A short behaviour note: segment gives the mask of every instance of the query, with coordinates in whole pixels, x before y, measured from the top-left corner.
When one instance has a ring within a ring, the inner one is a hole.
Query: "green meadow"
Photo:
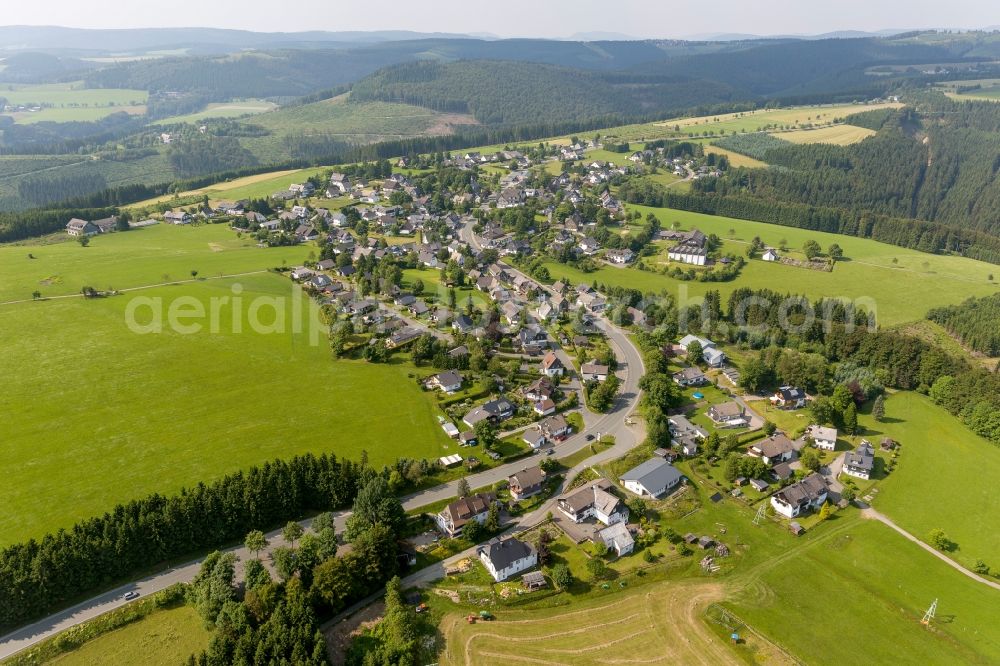
[[[127,666],[139,663],[149,666],[167,666],[186,662],[188,657],[207,648],[211,635],[194,608],[189,605],[156,611],[138,621],[88,641],[78,648],[64,654],[46,663],[64,666],[85,665],[99,663],[106,666]]]
[[[197,281],[140,290],[102,299],[66,298],[0,305],[0,376],[5,378],[0,408],[4,419],[4,456],[0,469],[7,480],[0,490],[0,544],[36,537],[150,492],[169,493],[255,464],[308,452],[329,452],[355,459],[365,450],[376,464],[391,462],[400,455],[435,458],[451,443],[438,426],[433,398],[419,388],[408,363],[373,365],[358,361],[332,361],[323,329],[311,340],[306,297],[293,293],[289,279],[266,271],[234,278],[212,278],[212,271],[261,270],[285,257],[298,260],[307,248],[279,250],[233,249],[229,263],[211,264],[227,252],[213,252],[206,244],[219,229],[211,227],[147,229],[162,244],[153,252],[136,241],[145,231],[99,237],[91,248],[67,245],[30,248],[34,252],[86,252],[117,243],[116,251],[63,265],[68,293],[79,292],[77,281],[105,286],[96,276],[111,277],[118,287],[146,284],[169,272],[190,280],[186,267],[203,266]],[[203,309],[206,316],[178,320],[181,325],[202,324],[201,330],[191,333],[170,325],[170,309]],[[31,281],[20,277],[17,295],[31,290]],[[152,331],[155,312],[161,313],[162,331]],[[137,333],[127,325],[128,313],[141,327]],[[23,255],[28,248],[1,248]],[[167,236],[178,240],[173,254]],[[284,326],[274,323],[283,311]],[[303,322],[297,331],[292,319]]]
[[[185,123],[194,123],[213,118],[232,118],[258,114],[275,110],[278,106],[270,101],[255,99],[247,99],[221,103],[209,103],[204,110],[198,112],[170,117],[155,121],[154,125],[165,125]]]
[[[926,541],[929,531],[938,528],[943,529],[958,548],[948,555],[971,569],[979,558],[1000,572],[1000,516],[995,512],[1000,505],[1000,449],[973,433],[941,407],[934,405],[930,399],[917,393],[899,392],[886,401],[886,421],[879,423],[868,417],[861,417],[868,437],[877,443],[881,437],[888,436],[901,443],[897,468],[878,485],[879,491],[872,505],[919,538]]]
[[[134,114],[144,114],[148,91],[123,89],[85,89],[82,82],[47,84],[0,84],[0,96],[12,105],[39,105],[43,107],[40,111],[9,113],[18,123],[89,121],[97,120],[116,112],[123,111]]]
[[[651,271],[607,266],[589,274],[555,262],[545,263],[554,279],[563,278],[573,284],[594,282],[629,287],[656,294],[664,290],[673,295],[700,300],[707,290],[719,290],[724,299],[738,287],[768,288],[779,292],[800,293],[812,298],[835,297],[851,299],[872,299],[881,326],[922,319],[930,308],[962,301],[971,296],[995,294],[999,287],[988,279],[997,269],[993,265],[961,257],[927,254],[865,239],[669,209],[628,206],[642,214],[655,213],[664,228],[697,229],[718,235],[723,240],[726,251],[743,255],[750,240],[757,235],[768,245],[776,247],[785,240],[793,254],[808,239],[815,239],[825,249],[835,242],[844,249],[845,259],[837,263],[832,273],[755,260],[750,261],[737,280],[721,283],[682,281]],[[660,268],[667,266],[665,254],[644,258],[644,264]],[[662,253],[669,244],[659,243]]]
[[[850,515],[838,517],[802,538],[809,540],[804,548],[777,556],[742,579],[724,606],[809,664],[983,664],[1000,662],[1000,639],[995,610],[1000,600],[1000,593],[966,577],[910,543],[884,525]],[[921,616],[935,599],[939,599],[938,617],[930,628],[920,624]]]

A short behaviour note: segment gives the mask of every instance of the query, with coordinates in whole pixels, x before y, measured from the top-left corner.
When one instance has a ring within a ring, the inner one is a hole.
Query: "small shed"
[[[704,551],[714,546],[715,544],[714,540],[710,537],[706,536],[703,536],[698,539],[698,544]]]
[[[692,544],[698,541],[698,536],[692,533],[687,533],[684,537],[684,541],[689,544]]]
[[[801,535],[805,531],[803,527],[796,521],[792,521],[789,526],[792,533],[797,536]]]
[[[766,481],[759,479],[751,479],[749,483],[753,488],[759,492],[762,492],[767,489],[769,485]]]
[[[522,582],[525,588],[529,590],[536,590],[545,587],[547,584],[545,577],[541,572],[536,571],[524,574],[522,578]]]

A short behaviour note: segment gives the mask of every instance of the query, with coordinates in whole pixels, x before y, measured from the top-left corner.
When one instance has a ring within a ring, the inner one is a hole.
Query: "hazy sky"
[[[199,26],[270,31],[403,29],[407,30],[497,34],[503,36],[563,37],[579,32],[610,31],[641,37],[672,37],[724,32],[765,34],[798,33],[812,34],[845,29],[870,30],[889,28],[980,28],[1000,24],[1000,4],[995,0],[844,0],[834,2],[793,0],[388,0],[365,2],[337,0],[293,0],[285,3],[272,0],[169,0],[163,4],[144,0],[37,0],[30,2],[6,0],[0,15],[0,24],[55,25],[110,28]]]

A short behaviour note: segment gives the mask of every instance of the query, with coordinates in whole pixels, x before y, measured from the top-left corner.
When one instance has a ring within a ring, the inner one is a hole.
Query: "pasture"
[[[290,184],[300,182],[315,174],[321,174],[327,170],[319,168],[309,168],[268,172],[215,183],[204,187],[179,193],[176,198],[181,201],[188,201],[193,197],[208,195],[212,203],[223,200],[232,201],[248,198],[264,198],[280,190],[287,189]],[[160,197],[141,201],[127,207],[131,210],[142,210],[173,199],[174,195],[165,195]]]
[[[796,144],[821,143],[839,145],[849,145],[858,142],[875,134],[873,130],[846,124],[840,124],[816,129],[807,129],[776,133],[773,134],[782,139]]]
[[[39,110],[8,113],[18,123],[88,121],[98,120],[113,113],[122,111],[132,114],[144,114],[148,91],[121,89],[85,89],[82,82],[48,84],[5,84],[0,87],[0,97],[5,98],[9,106],[41,107]]]
[[[880,484],[873,506],[919,538],[925,540],[932,529],[941,528],[958,547],[949,556],[971,569],[979,558],[996,569],[1000,569],[1000,518],[996,514],[996,507],[1000,506],[1000,449],[970,431],[954,417],[926,397],[916,393],[902,392],[892,395],[886,403],[887,421],[880,423],[864,415],[861,420],[866,429],[865,436],[874,441],[888,435],[901,443],[898,467]]]
[[[270,101],[255,99],[248,99],[221,103],[210,103],[203,111],[161,119],[153,125],[164,125],[186,123],[196,123],[212,118],[232,118],[258,114],[275,110],[278,106]]]
[[[65,250],[87,251],[120,242],[124,245],[70,264],[65,273],[67,293],[79,292],[76,282],[113,275],[118,288],[144,284],[167,271],[189,281],[188,267],[203,266],[198,280],[99,299],[68,298],[0,305],[0,375],[8,378],[3,395],[5,457],[0,467],[7,480],[0,492],[0,544],[38,536],[112,507],[116,503],[155,492],[167,493],[272,459],[325,450],[356,460],[365,449],[375,464],[390,462],[400,455],[436,458],[451,444],[438,425],[432,396],[418,388],[412,366],[402,361],[383,365],[331,360],[322,327],[313,341],[306,298],[292,292],[289,279],[265,271],[236,278],[214,278],[207,266],[263,270],[285,258],[299,260],[307,248],[286,248],[287,252],[236,248],[214,253],[206,241],[217,228],[162,228],[146,229],[183,238],[189,233],[200,235],[199,250],[181,240],[173,253],[163,236],[146,250],[138,237],[157,240],[157,233],[131,232],[96,239],[90,249],[66,245]],[[136,322],[151,323],[154,310],[166,314],[184,297],[187,308],[203,308],[210,318],[191,334],[165,324],[161,333],[136,333],[125,324],[132,298],[157,299],[136,310]],[[45,255],[65,246],[32,248]],[[32,291],[27,280],[10,292]],[[14,250],[23,258],[25,248],[1,248],[5,253]],[[284,313],[285,326],[276,323],[279,311]]]
[[[603,267],[594,272],[585,273],[569,266],[552,262],[545,263],[554,279],[564,278],[573,284],[597,282],[657,293],[664,289],[681,299],[700,299],[707,290],[719,290],[724,301],[735,288],[746,286],[772,289],[780,292],[801,293],[813,299],[826,296],[852,299],[871,298],[882,326],[922,319],[930,307],[958,303],[969,297],[996,293],[998,286],[987,278],[995,273],[996,267],[986,263],[955,256],[933,255],[859,238],[688,212],[639,206],[627,206],[643,215],[654,213],[666,229],[675,223],[679,229],[697,228],[707,233],[714,233],[724,240],[724,250],[743,255],[750,240],[757,235],[768,245],[775,247],[786,241],[790,249],[800,248],[807,239],[814,239],[825,249],[835,242],[844,249],[845,260],[838,262],[831,273],[756,260],[750,261],[737,280],[719,283],[682,281],[651,271],[641,271],[636,268]],[[659,257],[644,257],[645,264],[662,268]],[[664,250],[668,243],[657,243]]]
[[[1000,601],[1000,593],[968,578],[913,545],[881,523],[865,521],[850,513],[812,529],[803,548],[777,556],[740,578],[723,605],[808,664],[946,664],[995,663],[1000,659],[1000,631],[995,620],[995,609]],[[920,625],[921,616],[935,598],[940,599],[938,618],[930,628]]]
[[[691,136],[701,135],[708,131],[717,134],[724,132],[728,133],[751,132],[790,128],[803,129],[816,126],[828,125],[851,114],[884,108],[900,108],[902,104],[887,103],[878,104],[822,105],[781,109],[762,110],[669,120],[654,124],[654,126],[666,127]]]
[[[156,611],[138,621],[88,641],[75,650],[65,653],[46,663],[64,666],[85,665],[99,663],[110,666],[127,666],[138,663],[150,666],[171,665],[185,662],[189,656],[207,648],[211,635],[193,607],[181,606],[175,608]]]

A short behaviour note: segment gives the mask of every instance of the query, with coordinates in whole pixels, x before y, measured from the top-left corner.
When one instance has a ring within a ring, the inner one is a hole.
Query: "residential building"
[[[682,477],[679,471],[663,458],[654,457],[623,474],[620,479],[627,490],[641,497],[660,497],[679,484]]]
[[[560,376],[564,374],[565,368],[563,363],[553,351],[549,351],[545,356],[542,361],[539,369],[540,373],[548,377]]]
[[[541,492],[543,488],[545,479],[545,474],[538,465],[530,468],[523,469],[513,474],[508,477],[508,486],[512,499],[519,501],[537,494]]]
[[[581,365],[581,379],[584,381],[596,381],[603,382],[608,378],[609,372],[609,366],[593,362],[588,362]]]
[[[537,450],[543,447],[546,443],[546,438],[545,434],[540,427],[533,427],[525,430],[522,435],[522,440],[533,450]]]
[[[748,424],[749,420],[746,415],[743,405],[735,401],[725,403],[712,405],[707,412],[707,416],[715,423],[717,427],[732,428],[744,427]]]
[[[605,525],[609,525],[628,521],[629,511],[626,505],[617,497],[609,492],[613,485],[604,478],[577,489],[569,494],[559,498],[557,505],[560,511],[571,520],[576,523],[592,518]]]
[[[619,557],[629,554],[634,550],[634,540],[626,522],[618,522],[603,529],[597,533],[597,537],[609,550],[613,550]]]
[[[692,343],[697,342],[701,345],[702,351],[702,357],[705,363],[712,367],[721,367],[724,363],[726,359],[725,353],[718,349],[717,344],[706,338],[693,335],[687,335],[680,340],[678,345],[682,351],[687,352]]]
[[[511,417],[514,413],[514,406],[507,399],[500,398],[500,399],[489,401],[475,408],[463,417],[463,421],[471,427],[484,420],[489,420],[495,423]]]
[[[94,223],[77,218],[73,218],[66,224],[66,231],[69,236],[91,236],[99,234],[100,230]]]
[[[805,436],[811,438],[816,447],[822,450],[831,451],[835,450],[838,436],[838,432],[836,428],[820,426],[821,425],[810,425],[805,432]]]
[[[848,475],[857,478],[865,480],[869,480],[874,469],[875,453],[873,445],[867,440],[862,440],[861,444],[853,451],[847,453],[845,459],[843,467],[843,472]]]
[[[495,581],[500,582],[537,565],[537,554],[532,546],[515,538],[510,538],[503,540],[494,540],[477,549],[480,559]]]
[[[490,507],[495,501],[495,496],[490,493],[484,493],[461,498],[449,504],[435,517],[435,521],[442,532],[449,537],[455,537],[461,534],[463,527],[473,520],[481,524],[485,522]]]
[[[436,388],[446,393],[453,393],[461,389],[463,379],[461,375],[454,371],[446,371],[433,376],[429,379],[428,384],[431,388]]]
[[[795,452],[795,447],[791,440],[783,434],[777,433],[767,438],[758,441],[751,445],[747,451],[748,455],[761,458],[763,461],[772,466],[778,463],[791,460]]]
[[[801,481],[778,491],[771,497],[770,501],[776,512],[788,518],[795,518],[805,511],[819,509],[828,497],[828,487],[822,476],[816,473],[812,473]]]
[[[786,386],[782,386],[769,399],[772,404],[783,409],[799,409],[805,407],[807,399],[806,392],[802,389],[796,387]]]
[[[544,419],[540,424],[541,428],[549,438],[556,439],[560,439],[566,436],[570,432],[571,427],[563,415],[557,414]]]
[[[705,234],[696,229],[686,234],[681,234],[680,237],[674,236],[679,242],[668,250],[668,258],[672,261],[677,261],[688,264],[702,266],[706,264],[708,255],[707,244],[707,238]]]
[[[682,453],[686,456],[692,456],[697,454],[700,441],[704,440],[708,437],[708,433],[688,420],[684,415],[675,415],[668,417],[669,428],[673,442],[681,447]]]
[[[673,374],[673,378],[674,382],[683,387],[698,386],[705,385],[708,381],[704,373],[698,367],[689,367]]]
[[[635,259],[635,255],[631,249],[625,248],[627,249],[611,249],[606,252],[605,257],[609,262],[620,265],[630,264]]]

